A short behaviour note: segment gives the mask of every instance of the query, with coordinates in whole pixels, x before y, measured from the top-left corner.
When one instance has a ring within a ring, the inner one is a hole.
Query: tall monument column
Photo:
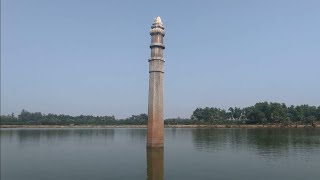
[[[164,65],[163,51],[165,47],[163,43],[163,38],[165,35],[164,27],[159,16],[155,18],[155,19],[151,27],[150,33],[151,37],[151,42],[150,46],[151,50],[151,57],[149,60],[149,86],[148,109],[148,126],[147,143],[147,147],[163,147],[164,143],[164,132],[163,109],[163,87]]]

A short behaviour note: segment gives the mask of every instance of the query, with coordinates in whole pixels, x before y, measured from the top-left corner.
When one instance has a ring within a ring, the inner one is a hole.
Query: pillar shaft
[[[164,135],[163,106],[163,88],[164,66],[163,49],[165,48],[163,44],[163,38],[165,34],[163,25],[161,21],[160,17],[157,17],[151,27],[150,33],[151,37],[151,46],[150,44],[151,52],[151,57],[149,60],[149,86],[148,109],[148,126],[147,143],[147,147],[163,147],[164,141]]]

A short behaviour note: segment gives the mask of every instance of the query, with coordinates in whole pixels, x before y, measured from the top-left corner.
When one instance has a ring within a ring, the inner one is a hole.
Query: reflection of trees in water
[[[165,138],[165,139],[169,138],[172,139],[178,137],[176,138],[181,137],[188,137],[192,136],[190,132],[192,131],[192,129],[186,128],[165,128],[165,134],[164,132]]]
[[[10,141],[12,141],[12,140],[14,137],[15,132],[9,129],[2,129],[0,130],[1,136],[0,137],[4,137]]]
[[[72,129],[72,135],[75,135],[81,137],[88,138],[104,137],[108,139],[112,139],[114,138],[115,130],[113,129]]]
[[[117,132],[123,131],[128,138],[133,142],[140,142],[145,143],[147,134],[147,129],[143,128],[145,129],[135,128],[128,129],[124,128],[126,129],[119,129]]]
[[[193,137],[194,146],[200,150],[213,151],[217,151],[229,149],[236,151],[243,149],[257,151],[257,153],[261,155],[272,156],[282,156],[288,154],[289,150],[293,153],[306,152],[310,151],[314,151],[314,149],[319,149],[320,145],[320,129],[196,129],[192,131]]]
[[[175,138],[177,133],[177,128],[168,128],[171,132],[172,137]]]
[[[164,178],[164,149],[162,148],[147,148],[147,180],[163,180]]]
[[[68,141],[74,142],[75,139],[77,142],[106,141],[104,142],[111,141],[116,141],[115,137],[122,138],[127,140],[131,140],[133,142],[145,143],[146,139],[146,129],[138,129],[134,128],[130,129],[124,128],[85,128],[81,129],[71,128],[62,129],[61,127],[56,129],[7,129],[1,131],[1,136],[11,141],[17,141],[21,145],[28,144],[33,143],[31,144],[50,143],[62,143]]]
[[[287,156],[289,151],[292,151],[289,153],[297,153],[302,152],[308,154],[312,153],[313,149],[316,149],[320,147],[320,129],[248,129],[247,144],[256,149],[258,153],[263,156]]]
[[[256,149],[258,154],[263,155],[274,155],[272,156],[286,155],[288,152],[290,144],[289,140],[291,135],[290,131],[287,131],[287,129],[263,129],[259,130],[255,129],[251,129],[246,132],[248,132],[247,141],[248,147],[251,148]]]
[[[230,146],[234,147],[238,147],[239,145],[243,144],[243,140],[242,134],[244,134],[242,129],[195,129],[192,131],[194,144],[197,149],[211,151],[216,151],[223,150],[226,148],[230,148]]]
[[[20,144],[27,143],[40,143],[41,141],[49,143],[53,143],[62,142],[70,138],[77,138],[81,140],[87,140],[99,138],[101,137],[108,140],[113,140],[114,138],[114,129],[15,129],[13,130],[9,130],[1,131],[1,136],[4,138],[9,137],[13,137],[17,139],[17,140]]]

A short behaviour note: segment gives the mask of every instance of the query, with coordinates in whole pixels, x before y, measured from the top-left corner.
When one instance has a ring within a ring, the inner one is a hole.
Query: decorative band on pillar
[[[165,36],[165,32],[163,27],[159,28],[160,27],[152,27],[152,29],[150,31],[150,35],[161,34],[163,36]]]
[[[147,60],[150,62],[151,61],[159,60],[165,62],[165,59],[161,57],[153,57]]]
[[[163,73],[164,75],[164,71],[156,70],[152,70],[154,71],[149,71],[149,73],[154,73],[158,72],[159,73]]]
[[[155,47],[160,47],[164,49],[165,49],[165,46],[161,43],[152,43],[151,45],[150,43],[150,48]]]
[[[164,73],[164,65],[163,67],[164,62],[165,62],[163,58],[159,57],[153,57],[149,59],[150,66],[149,67],[149,73],[153,73],[157,72],[160,73]]]

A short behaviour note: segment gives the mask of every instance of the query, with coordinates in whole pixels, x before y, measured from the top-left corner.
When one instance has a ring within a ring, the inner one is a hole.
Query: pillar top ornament
[[[151,35],[157,34],[158,33],[163,35],[163,36],[165,35],[164,26],[161,20],[160,16],[157,16],[154,20],[154,21],[151,27],[150,34]]]
[[[154,19],[154,23],[159,24],[163,25],[162,24],[161,18],[162,17],[158,16]]]

